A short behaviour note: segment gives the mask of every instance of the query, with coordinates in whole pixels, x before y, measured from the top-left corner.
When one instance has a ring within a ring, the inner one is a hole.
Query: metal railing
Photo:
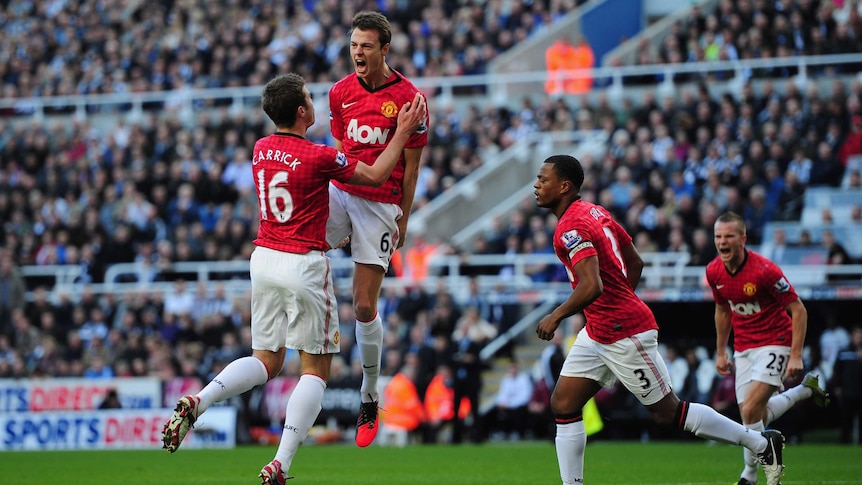
[[[175,281],[181,279],[192,285],[202,283],[210,285],[220,283],[232,294],[245,293],[250,289],[248,261],[196,262],[179,262],[159,269],[134,263],[120,263],[109,266],[106,270],[103,283],[87,283],[80,281],[83,274],[79,266],[54,265],[48,266],[23,266],[19,270],[32,291],[37,285],[46,287],[55,295],[62,293],[74,296],[80,294],[84,289],[97,294],[125,294],[131,292],[171,292]],[[429,263],[429,278],[417,283],[432,289],[442,280],[454,295],[466,295],[471,275],[488,272],[488,268],[507,268],[504,274],[484,274],[476,278],[480,288],[486,291],[503,286],[510,290],[539,290],[560,288],[557,284],[534,281],[530,275],[530,268],[543,265],[560,265],[554,254],[532,254],[497,255],[443,256],[432,257]],[[663,284],[680,285],[685,284],[684,271],[689,256],[670,253],[643,253],[646,264],[643,275],[644,286],[657,287]],[[348,292],[352,285],[353,262],[347,257],[331,257],[330,262],[338,290]],[[386,278],[383,286],[401,288],[416,285],[416,281],[406,278]]]
[[[0,108],[6,117],[15,116],[27,119],[34,118],[38,121],[46,118],[51,110],[60,111],[71,110],[76,118],[83,119],[92,113],[126,113],[133,119],[142,117],[148,106],[190,122],[197,106],[216,100],[228,101],[231,109],[243,109],[258,104],[262,85],[229,88],[189,89],[182,92],[169,91],[42,97],[0,98]],[[745,81],[752,72],[791,68],[797,70],[799,79],[806,79],[810,68],[838,67],[862,63],[862,53],[848,54],[693,63],[608,67],[567,71],[562,74],[574,78],[588,76],[596,80],[595,85],[620,94],[630,79],[653,75],[662,77],[661,87],[671,92],[675,84],[674,77],[681,74],[704,75],[712,73],[723,73],[739,82]],[[513,93],[522,91],[519,85],[528,84],[533,88],[528,92],[544,95],[545,70],[519,73],[474,75],[451,77],[427,77],[413,79],[414,83],[431,96],[435,96],[442,102],[454,99],[459,88],[477,87],[486,88],[491,101],[498,104],[517,103],[520,97],[511,100]],[[331,83],[311,83],[308,87],[313,95],[324,100]],[[163,109],[164,103],[175,103],[175,109]]]
[[[24,266],[19,269],[30,290],[35,289],[35,281],[49,289],[54,296],[64,293],[74,297],[86,289],[92,293],[121,295],[131,292],[171,292],[176,279],[183,279],[191,286],[201,282],[208,285],[221,284],[232,294],[246,294],[250,288],[248,261],[222,261],[218,262],[189,262],[175,263],[159,271],[156,280],[141,280],[141,267],[134,263],[118,263],[107,268],[104,283],[85,283],[78,280],[82,274],[79,266]],[[554,254],[485,255],[449,255],[432,257],[429,263],[429,277],[419,282],[406,278],[385,278],[383,287],[404,288],[419,285],[431,290],[441,283],[457,298],[467,297],[471,278],[475,277],[481,291],[485,292],[501,289],[520,294],[516,297],[523,303],[535,303],[543,301],[549,294],[564,295],[571,291],[570,283],[537,281],[531,277],[531,269],[545,264],[556,268],[560,263]],[[704,267],[688,266],[689,258],[688,253],[642,253],[645,263],[639,291],[644,292],[647,299],[686,299],[684,292],[705,290]],[[811,265],[785,265],[783,269],[795,286],[803,292],[807,289],[832,284],[834,279],[841,278],[840,284],[862,288],[862,265],[827,266]],[[350,294],[353,263],[348,257],[331,257],[331,265],[338,290]]]

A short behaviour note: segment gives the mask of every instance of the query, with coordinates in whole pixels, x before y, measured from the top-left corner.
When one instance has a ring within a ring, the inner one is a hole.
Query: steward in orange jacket
[[[441,367],[426,389],[425,400],[425,410],[429,421],[433,423],[440,423],[454,419],[454,389],[446,383],[450,376],[450,370],[446,367]],[[463,398],[461,404],[459,412],[460,418],[464,419],[468,416],[471,408],[469,399]]]
[[[414,383],[408,375],[414,373],[405,369],[395,375],[386,387],[384,393],[385,411],[380,415],[386,425],[410,431],[416,430],[426,419],[426,413]]]
[[[593,80],[591,76],[566,77],[565,71],[594,68],[594,53],[582,36],[578,36],[574,44],[567,38],[563,37],[554,42],[546,51],[546,64],[548,76],[545,89],[548,94],[558,94],[562,93],[575,94],[585,94],[592,88]]]

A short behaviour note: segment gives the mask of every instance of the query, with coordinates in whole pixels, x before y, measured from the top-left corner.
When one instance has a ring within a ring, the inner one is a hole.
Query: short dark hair
[[[547,163],[552,164],[555,172],[561,179],[571,181],[578,191],[579,191],[584,181],[584,172],[579,160],[572,156],[568,155],[554,155],[547,158],[543,163]]]
[[[732,222],[736,222],[741,230],[741,234],[746,234],[746,226],[744,218],[740,215],[735,212],[731,211],[726,211],[718,216],[716,219],[716,222],[727,223]]]
[[[266,84],[261,97],[261,104],[263,109],[276,126],[285,127],[293,126],[297,119],[297,109],[301,106],[308,108],[304,91],[305,79],[297,74],[291,73],[278,76]]]
[[[392,32],[390,23],[384,15],[378,12],[370,11],[360,11],[353,17],[352,24],[352,30],[358,29],[361,30],[376,30],[378,33],[381,47],[391,42]]]

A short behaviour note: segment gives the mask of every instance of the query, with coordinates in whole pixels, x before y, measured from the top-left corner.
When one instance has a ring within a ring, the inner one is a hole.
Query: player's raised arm
[[[401,156],[401,153],[412,134],[425,120],[427,116],[427,107],[425,98],[418,92],[412,102],[405,103],[399,111],[397,121],[397,127],[394,135],[384,151],[380,154],[371,166],[364,163],[359,163],[354,174],[349,183],[357,185],[365,185],[378,186],[386,182]]]

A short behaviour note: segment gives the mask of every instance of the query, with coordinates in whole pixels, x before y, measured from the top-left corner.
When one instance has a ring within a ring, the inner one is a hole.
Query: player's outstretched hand
[[[398,128],[412,133],[424,123],[427,117],[427,106],[425,98],[422,94],[417,92],[412,102],[408,102],[404,104],[398,114],[397,122]]]

